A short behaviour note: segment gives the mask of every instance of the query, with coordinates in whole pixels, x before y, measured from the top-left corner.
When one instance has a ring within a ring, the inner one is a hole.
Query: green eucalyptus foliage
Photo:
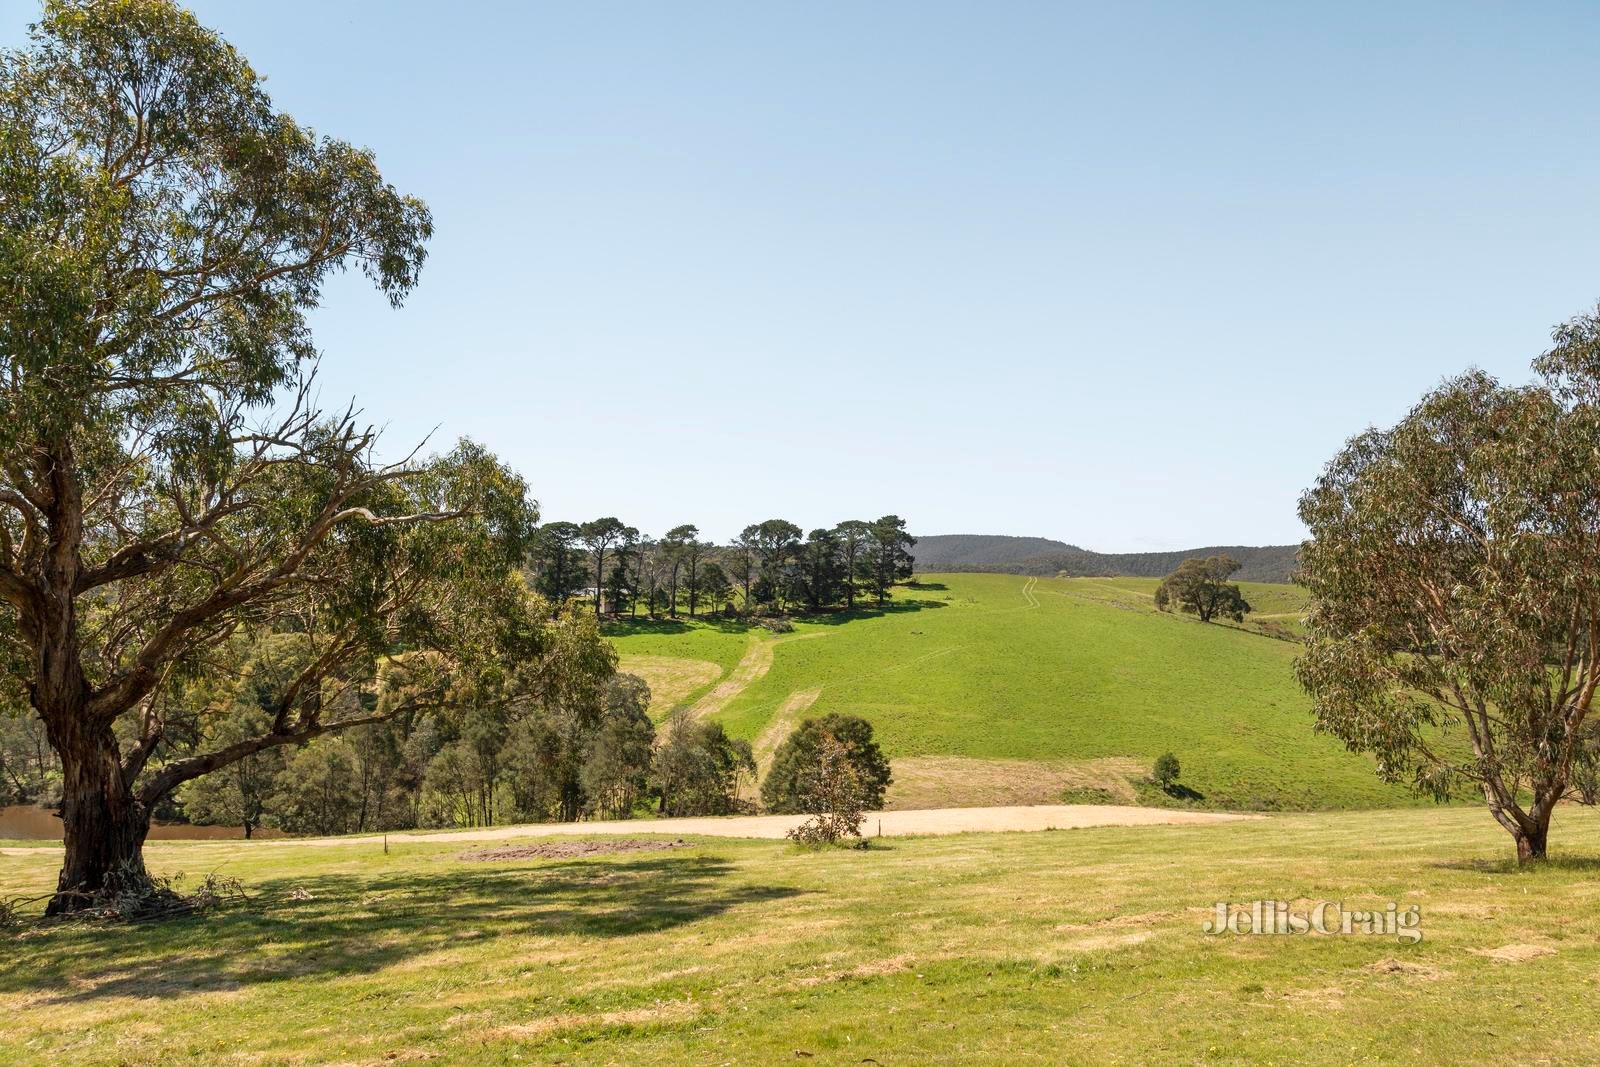
[[[63,759],[68,862],[62,890],[93,889],[108,870],[128,867],[150,809],[182,782],[264,750],[397,713],[398,703],[379,711],[348,695],[371,686],[387,657],[434,654],[424,661],[467,676],[498,655],[536,653],[541,640],[516,573],[536,516],[521,479],[469,441],[438,457],[379,461],[376,434],[351,411],[320,411],[312,385],[315,351],[306,318],[331,273],[358,269],[397,306],[416,284],[433,224],[424,204],[386,184],[370,151],[313,132],[274,108],[257,74],[237,51],[170,0],[48,0],[25,48],[0,55],[0,701],[25,693]],[[209,656],[244,632],[301,634],[302,658],[260,708],[261,729],[235,737],[197,722],[231,703],[194,705]],[[109,828],[117,844],[96,851],[92,839]]]
[[[1584,760],[1585,726],[1600,673],[1600,317],[1587,314],[1555,330],[1553,347],[1535,363],[1538,383],[1511,388],[1476,370],[1442,384],[1390,430],[1372,429],[1353,438],[1301,500],[1300,515],[1312,534],[1301,554],[1302,580],[1312,594],[1307,646],[1296,671],[1314,700],[1317,727],[1374,756],[1385,780],[1408,781],[1442,799],[1464,784],[1481,789],[1496,818],[1514,835],[1523,859],[1541,857],[1551,809],[1571,792],[1575,764]]]
[[[660,800],[660,813],[665,816],[703,816],[732,814],[740,809],[739,787],[742,776],[755,774],[756,768],[750,742],[729,737],[720,722],[695,718],[686,711],[679,711],[668,720],[663,741],[656,752],[651,772],[651,783]]]

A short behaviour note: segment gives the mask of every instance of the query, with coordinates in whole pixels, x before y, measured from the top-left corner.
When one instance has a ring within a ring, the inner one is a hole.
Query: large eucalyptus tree
[[[257,752],[397,713],[405,700],[372,701],[369,684],[381,664],[410,660],[406,692],[418,700],[439,687],[416,683],[429,663],[457,664],[505,639],[528,635],[513,574],[533,515],[522,482],[470,443],[439,459],[382,463],[353,411],[320,412],[309,380],[314,351],[306,320],[331,272],[359,269],[397,306],[416,283],[432,224],[426,206],[386,185],[370,152],[313,133],[274,109],[254,71],[227,43],[168,0],[48,0],[26,48],[0,55],[0,657],[0,683],[41,718],[64,769],[65,861],[51,912],[66,912],[148,884],[141,853],[152,807],[180,783]],[[203,717],[207,709],[181,706],[182,682],[243,628],[296,631],[303,651],[259,732],[216,747],[180,745],[173,723]]]
[[[1551,817],[1559,801],[1574,794],[1574,772],[1586,755],[1586,724],[1600,679],[1600,316],[1589,314],[1557,329],[1553,347],[1537,361],[1538,383],[1509,388],[1477,370],[1440,385],[1392,429],[1368,431],[1353,438],[1301,500],[1300,513],[1312,536],[1301,550],[1302,579],[1311,592],[1307,648],[1296,669],[1314,701],[1317,725],[1356,750],[1374,753],[1380,775],[1444,796],[1465,784],[1480,790],[1494,818],[1512,835],[1521,863],[1544,858]]]

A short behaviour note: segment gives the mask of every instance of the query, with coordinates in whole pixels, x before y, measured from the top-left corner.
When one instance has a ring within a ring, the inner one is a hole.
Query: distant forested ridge
[[[1207,546],[1182,551],[1104,554],[1047,538],[993,535],[958,534],[919,536],[915,551],[915,569],[919,572],[990,572],[1051,576],[1064,572],[1073,576],[1164,577],[1187,558],[1226,554],[1243,564],[1235,580],[1262,582],[1289,582],[1296,565],[1298,546]]]

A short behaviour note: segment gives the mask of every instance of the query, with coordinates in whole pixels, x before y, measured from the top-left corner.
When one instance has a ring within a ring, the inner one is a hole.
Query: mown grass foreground
[[[1578,810],[1559,812],[1552,865],[1526,873],[1508,869],[1506,837],[1479,811],[1449,809],[1281,816],[1208,827],[1115,829],[891,839],[867,851],[798,852],[785,843],[703,839],[686,848],[574,859],[472,862],[460,843],[404,844],[385,855],[376,839],[320,848],[290,843],[151,845],[153,866],[194,879],[216,869],[248,884],[249,903],[160,925],[35,927],[0,935],[0,1061],[8,1064],[517,1063],[1127,1063],[1596,1062],[1600,1043],[1593,1015],[1600,950],[1600,815]],[[1424,940],[1412,946],[1386,936],[1206,936],[1200,926],[1218,900],[1340,900],[1350,907],[1419,904]],[[59,852],[42,848],[0,855],[0,893],[43,893],[52,881]]]

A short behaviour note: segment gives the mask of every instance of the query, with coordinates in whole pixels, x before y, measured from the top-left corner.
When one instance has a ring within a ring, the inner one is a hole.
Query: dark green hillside
[[[1241,581],[1288,583],[1294,570],[1298,546],[1212,546],[1168,552],[1130,553],[1101,553],[1046,538],[962,534],[920,536],[914,550],[918,572],[991,572],[1043,576],[1122,577],[1163,577],[1186,558],[1226,553],[1244,565],[1236,578]]]

